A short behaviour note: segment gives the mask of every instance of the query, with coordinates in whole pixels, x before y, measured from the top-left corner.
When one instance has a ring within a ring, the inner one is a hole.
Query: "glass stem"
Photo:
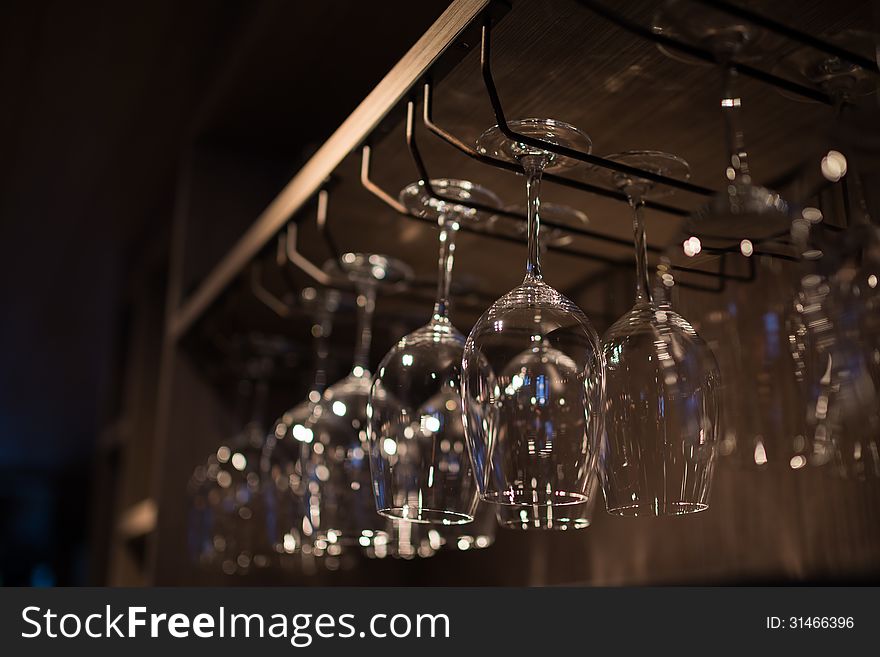
[[[455,238],[459,226],[457,222],[441,215],[438,221],[440,228],[440,243],[438,269],[438,280],[436,300],[433,311],[433,320],[439,322],[445,322],[449,320],[450,288],[454,262]]]
[[[531,156],[523,159],[522,163],[526,177],[528,230],[528,254],[526,279],[537,280],[542,280],[542,272],[540,262],[540,220],[539,216],[540,200],[540,185],[543,171],[546,161],[542,158]]]
[[[644,220],[644,201],[641,193],[633,190],[627,190],[629,202],[633,210],[633,223],[636,269],[636,304],[651,303],[652,299],[647,260],[646,232]]]
[[[656,270],[651,289],[653,304],[660,308],[671,309],[670,291],[664,280],[664,275],[671,275],[672,267],[669,257],[664,255],[660,257],[660,262]]]
[[[365,372],[369,372],[369,359],[372,335],[372,320],[375,308],[376,292],[376,283],[372,281],[358,281],[356,285],[357,293],[358,316],[357,339],[353,367],[353,371],[359,368]]]
[[[742,100],[737,90],[738,84],[738,74],[735,69],[724,64],[722,79],[722,96],[721,103],[725,123],[729,160],[726,176],[730,182],[738,180],[745,184],[751,183],[748,161],[748,154],[745,146],[744,135],[741,124],[742,114]]]

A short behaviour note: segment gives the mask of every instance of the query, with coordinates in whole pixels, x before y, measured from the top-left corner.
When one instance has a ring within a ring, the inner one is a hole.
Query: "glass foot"
[[[606,156],[606,159],[657,174],[683,181],[690,179],[690,167],[684,159],[675,155],[660,151],[642,150],[632,150]],[[609,169],[601,169],[613,185],[619,189],[634,188],[638,189],[643,197],[659,198],[673,193],[675,189],[652,181],[648,179]]]
[[[456,200],[497,208],[501,206],[501,201],[493,192],[481,186],[468,181],[445,179],[431,179],[432,190],[444,199],[439,199],[429,194],[422,180],[408,185],[400,192],[399,200],[411,212],[419,216],[436,220],[443,216],[453,218],[462,223],[473,224],[479,223],[487,218],[487,213],[475,209],[466,205],[455,203]]]
[[[654,32],[685,43],[707,49],[719,55],[734,56],[741,61],[756,60],[766,52],[767,35],[758,27],[716,9],[683,0],[667,0],[653,19],[652,28]],[[710,66],[715,64],[689,55],[679,50],[658,44],[660,52],[674,60],[693,65]]]
[[[496,125],[484,132],[477,140],[477,150],[481,153],[508,161],[519,162],[524,158],[531,157],[546,158],[546,170],[570,168],[581,163],[577,160],[565,157],[510,139]],[[550,119],[541,119],[532,118],[508,122],[509,127],[516,133],[587,153],[592,151],[592,143],[591,138],[570,124]]]
[[[832,95],[839,94],[849,99],[867,96],[876,91],[876,77],[863,68],[811,48],[801,47],[785,55],[772,69],[774,74],[805,86],[818,88]],[[830,41],[858,45],[857,50],[870,53],[878,38],[876,34],[854,30],[847,30],[829,37]],[[775,88],[782,96],[798,102],[813,103],[818,102],[779,88]]]
[[[738,241],[745,239],[756,241],[763,241],[787,235],[790,229],[791,221],[788,205],[779,194],[760,186],[742,183],[729,185],[725,190],[714,197],[710,203],[694,213],[686,222],[686,230],[701,239]]]
[[[347,252],[341,255],[341,263],[329,262],[323,267],[328,273],[343,274],[354,281],[375,282],[386,284],[395,284],[407,282],[413,278],[413,271],[411,267],[402,261],[388,256],[379,254]]]

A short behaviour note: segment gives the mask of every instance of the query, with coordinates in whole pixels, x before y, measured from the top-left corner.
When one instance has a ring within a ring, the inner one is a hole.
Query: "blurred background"
[[[0,62],[6,87],[2,107],[2,296],[4,307],[0,425],[0,578],[5,585],[108,583],[109,542],[117,514],[149,488],[152,437],[171,232],[182,154],[195,139],[244,162],[272,160],[283,165],[269,177],[241,182],[261,186],[263,205],[341,122],[445,8],[445,2],[384,3],[380,11],[361,3],[213,2],[22,2],[2,3]],[[139,397],[139,415],[131,416],[130,398]]]
[[[0,301],[0,584],[11,585],[373,584],[424,585],[875,583],[880,579],[880,495],[876,396],[865,420],[864,459],[854,467],[794,460],[786,447],[803,435],[796,360],[790,359],[787,328],[792,297],[804,272],[788,241],[726,263],[730,280],[695,275],[675,290],[675,303],[716,351],[726,387],[721,451],[709,511],[681,519],[625,519],[606,517],[600,499],[589,529],[567,532],[526,532],[490,527],[466,538],[391,534],[391,548],[320,554],[270,549],[265,565],[205,557],[200,511],[230,443],[243,432],[273,433],[275,419],[307,397],[316,371],[314,281],[276,258],[274,240],[258,254],[263,286],[280,307],[255,296],[249,268],[179,332],[169,317],[201,284],[290,179],[447,7],[446,0],[384,3],[251,1],[55,2],[4,2],[0,8],[0,65],[5,86],[0,111],[3,160],[0,181]],[[566,0],[542,0],[505,7],[495,35],[496,79],[510,116],[553,116],[589,131],[597,153],[643,148],[668,150],[689,160],[694,182],[720,188],[725,155],[717,70],[680,61]],[[751,79],[743,79],[744,123],[756,178],[812,209],[841,231],[851,224],[849,194],[837,185],[817,185],[829,149],[854,144],[867,209],[880,218],[877,77],[858,76],[857,112],[838,122],[833,107],[800,101]],[[399,217],[358,187],[359,153],[346,157],[330,182],[330,222],[338,250],[387,252],[412,266],[416,276],[406,291],[380,290],[370,361],[373,367],[400,336],[423,324],[430,311],[436,263],[436,230]],[[546,275],[582,307],[601,333],[631,305],[633,273],[627,244],[609,248],[580,235],[563,243],[603,257],[550,253]],[[524,246],[510,243],[486,245],[479,234],[460,236],[453,321],[466,334],[484,308],[521,279]],[[479,77],[478,50],[470,33],[442,59],[434,115],[469,144],[494,121]],[[754,4],[768,15],[876,58],[877,7],[871,2],[786,2]],[[372,139],[374,179],[393,194],[418,177],[402,143],[403,107],[395,106]],[[424,152],[434,175],[480,180],[510,204],[522,203],[522,179],[475,163],[425,137]],[[549,201],[583,210],[591,228],[629,239],[632,227],[626,205],[558,186],[545,191]],[[341,294],[322,366],[330,383],[346,375],[355,335],[353,294]],[[299,212],[300,249],[319,266],[333,253],[314,225],[314,201]],[[768,38],[754,60],[760,68],[822,87],[785,68],[794,47]],[[682,219],[648,213],[649,239],[662,248],[680,243]],[[627,2],[617,9],[650,24],[662,2]],[[689,212],[703,200],[679,194],[669,201]],[[717,272],[717,258],[698,265]]]

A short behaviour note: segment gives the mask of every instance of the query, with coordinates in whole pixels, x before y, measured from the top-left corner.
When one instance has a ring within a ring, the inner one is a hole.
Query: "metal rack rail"
[[[429,194],[443,199],[431,186],[431,178],[418,147],[416,136],[417,104],[421,96],[421,122],[428,132],[469,158],[489,166],[519,173],[517,166],[477,151],[438,123],[433,116],[434,69],[441,56],[458,40],[464,30],[481,21],[480,71],[491,108],[502,132],[510,138],[595,167],[618,171],[701,197],[712,196],[716,191],[685,180],[679,180],[515,132],[508,123],[491,68],[491,36],[494,17],[500,0],[456,0],[374,91],[301,170],[189,298],[170,314],[167,332],[172,341],[183,335],[231,282],[264,247],[319,190],[326,194],[324,183],[347,154],[361,150],[360,184],[397,213],[415,220],[426,220],[408,212],[396,199],[371,179],[371,135],[402,101],[406,106],[406,143],[415,167]],[[687,0],[710,6],[775,33],[782,37],[832,55],[874,73],[880,72],[875,61],[727,2]],[[714,52],[658,33],[608,7],[608,3],[595,0],[578,0],[579,5],[634,35],[708,63],[718,63]],[[788,80],[741,61],[724,61],[742,75],[802,97],[831,106],[833,99],[823,91]],[[548,172],[546,181],[625,203],[628,199],[619,191]],[[742,277],[726,271],[725,258],[738,249],[705,247],[705,252],[719,255],[720,267],[717,272],[678,266],[678,271],[718,278],[722,290],[726,280],[753,280],[754,272]],[[543,221],[546,226],[563,229],[582,238],[628,247],[630,241],[589,229]],[[551,250],[616,266],[629,266],[629,260],[562,246],[549,246]],[[676,206],[649,200],[645,205],[656,212],[678,217],[688,216],[688,211]],[[340,253],[324,222],[318,226],[331,254]],[[522,213],[473,205],[477,208],[524,222]],[[520,241],[514,237],[462,227],[465,232],[473,232],[501,241]],[[760,250],[757,242],[753,254],[793,259],[783,254]],[[663,250],[653,244],[648,250],[655,255]],[[287,231],[296,238],[295,220]]]

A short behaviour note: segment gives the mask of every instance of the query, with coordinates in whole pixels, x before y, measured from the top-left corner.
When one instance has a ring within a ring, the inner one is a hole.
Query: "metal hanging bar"
[[[414,217],[401,202],[371,180],[370,173],[372,149],[370,145],[364,145],[362,149],[360,176],[360,180],[361,184],[365,189],[378,198],[396,212],[402,215]]]
[[[523,170],[516,164],[478,152],[460,139],[437,124],[433,119],[432,102],[432,85],[428,81],[424,86],[424,96],[422,122],[429,131],[443,141],[470,158],[493,167],[510,171],[521,175]],[[617,200],[629,204],[628,199],[624,193],[551,173],[543,173],[542,179],[550,182],[596,195]],[[645,207],[653,210],[680,217],[686,217],[690,215],[690,211],[651,200],[644,200]]]
[[[481,73],[491,103],[498,127],[508,139],[550,152],[564,157],[647,180],[683,191],[703,196],[714,196],[716,191],[690,182],[669,177],[661,174],[608,159],[514,131],[507,122],[491,70],[491,21],[487,19],[484,23],[482,33],[481,60]]]
[[[338,286],[337,282],[329,275],[303,255],[297,248],[298,225],[292,222],[287,225],[286,233],[285,248],[284,252],[288,261],[320,284],[331,287]]]
[[[410,212],[404,205],[371,179],[370,175],[372,150],[369,145],[365,145],[362,150],[360,181],[364,188],[401,216],[424,223],[435,225],[431,219]],[[629,261],[625,259],[618,259],[606,256],[588,253],[562,246],[547,245],[548,250],[576,257],[593,260],[614,266],[628,266]],[[459,231],[474,234],[498,241],[502,241],[521,245],[523,241],[517,237],[479,230],[465,224],[460,226]]]
[[[447,198],[436,192],[431,185],[431,179],[418,147],[415,134],[415,101],[409,101],[407,107],[406,132],[406,143],[427,194],[438,201],[452,203],[488,213],[503,216],[525,222],[529,219],[527,215],[521,212],[506,210],[464,200]],[[542,225],[550,228],[562,230],[571,234],[628,247],[632,247],[632,240],[611,236],[589,229],[541,219]],[[648,251],[658,253],[662,252],[661,248],[649,245]]]
[[[369,145],[365,145],[362,150],[360,181],[364,188],[396,212],[405,217],[433,225],[430,219],[411,213],[402,203],[373,181],[370,175],[372,150]],[[631,264],[629,258],[613,258],[559,246],[548,245],[549,251],[597,261],[611,266],[628,268]],[[729,278],[736,280],[752,280],[725,274],[723,265],[719,273],[693,269],[686,267],[672,265],[673,270],[722,279],[721,285],[717,289],[686,282],[677,283],[683,288],[707,291],[720,291],[724,289],[724,279]],[[522,244],[522,240],[512,236],[477,230],[465,224],[460,227],[461,231],[511,243]],[[414,157],[423,180],[430,178],[416,145]],[[602,239],[609,239],[623,246],[632,247],[632,241],[601,235]],[[435,193],[433,198],[471,206],[456,199],[448,199]],[[526,220],[526,217],[518,213],[505,213]],[[663,252],[659,247],[649,247],[652,252]],[[413,146],[417,143],[411,137],[407,142]],[[552,223],[554,225],[569,230],[568,226]],[[490,211],[495,211],[494,207],[486,209]],[[411,111],[407,116],[413,116]],[[706,252],[712,252],[707,247]]]
[[[723,0],[691,0],[700,4],[744,20],[773,32],[788,39],[821,51],[876,74],[880,72],[880,67],[876,61],[837,45],[803,32],[748,9]]]
[[[431,178],[420,152],[415,135],[415,101],[409,101],[407,105],[406,140],[408,148],[426,191],[433,198],[442,201],[455,203],[476,209],[506,216],[527,222],[527,216],[519,212],[502,211],[476,203],[447,198],[436,192],[430,184]],[[369,177],[370,152],[369,147],[365,147],[361,170],[363,184],[385,202],[402,214],[412,216],[402,204],[372,182]],[[707,248],[706,252],[718,252],[722,257],[720,271],[716,273],[677,265],[670,266],[673,270],[697,275],[748,282],[754,279],[754,272],[746,277],[725,274],[724,260],[728,250]],[[609,236],[590,230],[542,220],[545,226],[566,230],[575,234],[632,248],[631,240]],[[682,287],[710,291],[720,291],[724,289],[724,283],[717,289],[681,282]],[[664,250],[659,247],[648,245],[647,250],[654,253],[660,253]],[[564,250],[572,254],[596,259],[594,255]],[[626,266],[626,261],[614,260],[609,263],[618,266]],[[430,86],[425,85],[426,103],[430,100]],[[750,267],[754,268],[754,264],[750,262]],[[482,234],[487,234],[479,231],[473,231]]]
[[[647,40],[678,51],[705,62],[712,64],[718,64],[716,55],[710,50],[679,41],[668,36],[656,32],[606,7],[603,2],[592,0],[578,0],[579,3],[594,13],[617,25],[621,28]],[[819,90],[799,84],[738,61],[729,61],[725,64],[744,75],[808,99],[829,105],[835,105],[831,96]]]

